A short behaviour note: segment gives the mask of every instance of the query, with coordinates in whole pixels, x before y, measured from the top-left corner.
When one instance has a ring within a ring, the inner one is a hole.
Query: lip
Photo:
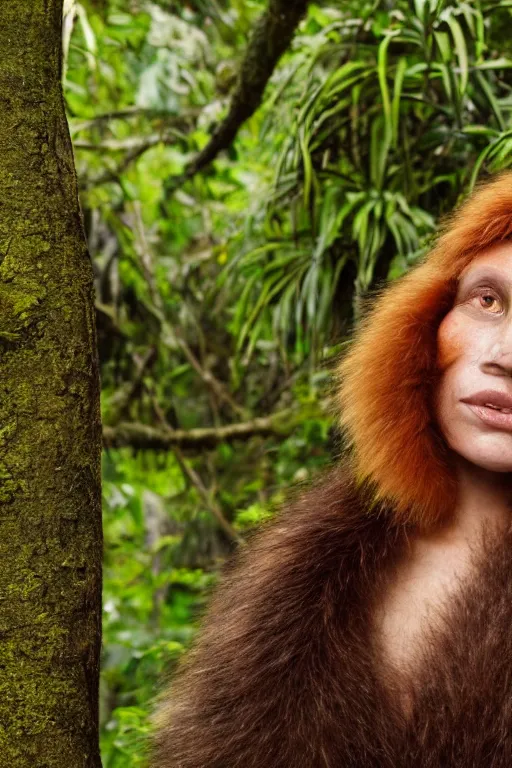
[[[512,413],[503,413],[488,407],[462,401],[467,405],[480,420],[489,426],[495,427],[503,430],[512,432]]]
[[[512,408],[512,395],[506,393],[493,390],[483,390],[463,399],[462,402],[479,406],[484,406],[489,403],[500,408]]]
[[[466,404],[481,421],[490,426],[507,431],[512,431],[512,413],[507,414],[486,406],[485,404],[488,403],[500,408],[512,408],[512,396],[506,393],[493,390],[483,390],[463,399],[462,402]]]

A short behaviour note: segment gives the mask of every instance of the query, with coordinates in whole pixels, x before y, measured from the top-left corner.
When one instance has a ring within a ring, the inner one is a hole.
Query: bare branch
[[[145,137],[140,137],[136,136],[123,139],[106,139],[100,142],[77,139],[72,142],[75,149],[79,149],[98,152],[112,152],[123,151],[136,152],[140,153],[159,144],[174,144],[177,138],[184,138],[183,133],[171,131],[167,134],[155,134]]]
[[[140,449],[160,451],[165,451],[177,445],[183,448],[193,448],[197,450],[202,448],[214,446],[221,442],[239,439],[245,440],[255,435],[263,435],[286,436],[292,431],[301,416],[288,408],[267,417],[259,417],[247,421],[216,427],[195,428],[190,430],[157,428],[143,424],[123,422],[114,427],[103,426],[103,443],[106,448],[123,447],[129,446]]]
[[[220,507],[216,502],[211,494],[203,483],[201,477],[185,459],[181,450],[176,444],[173,449],[176,458],[184,475],[188,478],[191,484],[195,487],[205,504],[220,526],[228,536],[232,540],[241,545],[245,544],[243,537],[237,532],[225,517]]]
[[[174,137],[160,137],[151,137],[151,139],[142,141],[139,139],[138,144],[134,144],[133,148],[126,152],[125,156],[114,170],[107,170],[95,178],[90,179],[86,177],[80,180],[79,185],[80,190],[106,183],[119,181],[119,177],[128,167],[132,163],[148,150],[157,145],[161,142],[165,144],[174,144]],[[81,145],[78,141],[74,143],[75,148],[79,148],[91,150],[95,149],[106,151],[108,148],[104,146],[95,147],[87,141],[87,146]]]
[[[212,391],[220,401],[226,402],[237,415],[242,418],[247,415],[246,410],[235,401],[222,383],[215,378],[211,371],[202,368],[200,363],[178,330],[175,330],[175,337],[177,342],[190,364],[203,381]]]
[[[138,359],[134,356],[136,367],[136,371],[135,375],[126,388],[119,389],[111,399],[110,404],[111,415],[109,420],[114,423],[127,416],[131,404],[140,394],[143,384],[144,377],[156,361],[157,355],[156,347],[152,346],[145,353],[142,357]]]
[[[72,121],[70,127],[70,131],[72,135],[81,131],[115,120],[125,120],[135,117],[146,117],[149,119],[160,118],[164,121],[166,125],[173,125],[177,128],[183,128],[187,119],[191,122],[196,119],[201,113],[202,109],[198,107],[185,110],[178,115],[171,113],[167,110],[155,108],[147,108],[132,106],[124,109],[98,114],[95,117],[77,122]]]
[[[208,490],[204,484],[200,476],[187,461],[179,445],[175,444],[173,450],[175,457],[179,464],[183,474],[196,489],[210,511],[229,538],[241,545],[245,544],[244,540],[225,517],[222,509],[215,499],[215,489]],[[152,404],[158,419],[164,428],[168,430],[171,428],[159,404],[155,394],[153,392],[152,399]]]
[[[268,10],[258,20],[248,46],[237,81],[228,114],[216,130],[208,144],[187,167],[181,176],[169,178],[166,187],[169,194],[212,162],[221,151],[230,147],[242,125],[250,118],[260,105],[268,82],[278,62],[289,46],[299,23],[306,11],[310,0],[269,0]]]

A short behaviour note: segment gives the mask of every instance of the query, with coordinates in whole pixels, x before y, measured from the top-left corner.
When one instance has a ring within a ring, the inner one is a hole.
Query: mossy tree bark
[[[23,768],[100,768],[97,722],[101,592],[101,534],[99,381],[94,320],[92,268],[85,243],[77,195],[77,184],[60,83],[62,0],[1,0],[0,9],[0,752],[2,765]]]

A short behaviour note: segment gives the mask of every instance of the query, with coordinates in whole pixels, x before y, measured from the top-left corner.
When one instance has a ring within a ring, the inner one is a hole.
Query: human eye
[[[474,305],[486,310],[489,310],[488,314],[500,314],[503,309],[503,304],[501,299],[495,290],[489,287],[485,286],[476,288],[470,295],[469,299]]]

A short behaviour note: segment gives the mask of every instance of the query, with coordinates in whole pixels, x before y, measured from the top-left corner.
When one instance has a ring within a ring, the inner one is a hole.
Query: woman
[[[341,424],[350,450],[339,467],[277,515],[229,565],[214,596],[201,633],[157,713],[153,768],[341,768],[347,766],[501,768],[512,766],[512,415],[512,322],[512,173],[506,172],[479,188],[449,220],[432,253],[405,276],[381,290],[356,332],[351,349],[340,365]]]

